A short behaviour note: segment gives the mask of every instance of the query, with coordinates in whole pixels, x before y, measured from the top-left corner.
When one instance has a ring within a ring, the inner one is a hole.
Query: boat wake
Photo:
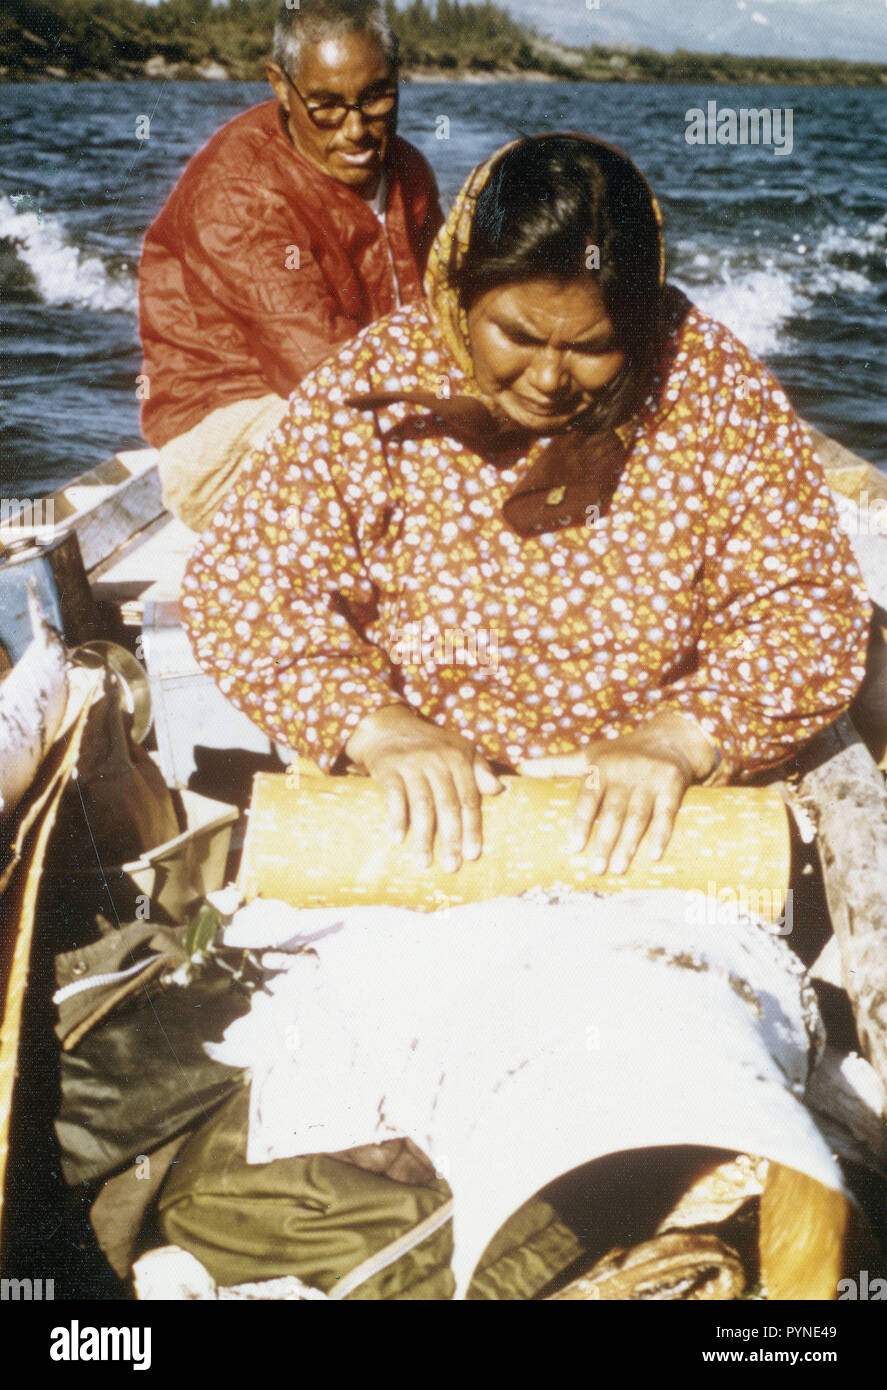
[[[791,321],[806,314],[820,299],[848,295],[866,295],[887,283],[884,254],[887,249],[887,216],[853,230],[838,225],[827,228],[815,241],[806,241],[801,233],[795,233],[789,243],[775,249],[756,243],[750,247],[725,250],[713,244],[700,247],[700,238],[678,241],[674,246],[672,279],[703,311],[732,330],[754,355],[763,357],[793,350]]]
[[[10,298],[37,300],[48,305],[73,306],[100,312],[135,311],[136,292],[134,279],[113,275],[99,255],[87,253],[72,243],[61,217],[40,212],[27,195],[0,196],[0,290]]]

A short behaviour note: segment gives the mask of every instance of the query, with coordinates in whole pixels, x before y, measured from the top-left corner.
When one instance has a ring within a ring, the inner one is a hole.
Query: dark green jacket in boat
[[[166,1239],[195,1255],[221,1286],[293,1276],[339,1300],[439,1300],[453,1297],[451,1192],[442,1178],[419,1184],[399,1182],[328,1155],[311,1155],[252,1165],[245,1158],[249,1094],[242,1090],[187,1142],[159,1197],[161,1220]],[[582,1253],[576,1237],[541,1198],[534,1198],[518,1210],[487,1247],[468,1291],[468,1299],[529,1299]]]

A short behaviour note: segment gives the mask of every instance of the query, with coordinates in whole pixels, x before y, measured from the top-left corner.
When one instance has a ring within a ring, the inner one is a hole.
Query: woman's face
[[[569,282],[541,279],[500,286],[477,296],[467,314],[475,377],[482,391],[494,399],[512,420],[543,435],[563,427],[588,407],[598,392],[616,378],[627,358],[617,345],[615,332],[597,282],[589,276]]]

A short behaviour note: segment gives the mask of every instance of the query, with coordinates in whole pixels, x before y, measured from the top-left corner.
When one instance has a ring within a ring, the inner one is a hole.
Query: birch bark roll
[[[386,830],[384,797],[378,785],[369,778],[291,775],[259,774],[255,779],[239,885],[245,898],[275,898],[299,908],[375,904],[427,910],[519,894],[533,887],[615,892],[644,888],[694,890],[704,895],[703,911],[716,917],[720,902],[735,904],[771,922],[783,915],[790,872],[789,824],[784,803],[775,788],[691,788],[685,796],[670,843],[661,861],[653,864],[643,843],[625,876],[592,874],[588,851],[572,856],[564,848],[568,824],[579,786],[576,780],[506,778],[506,791],[483,801],[484,851],[479,861],[465,862],[455,875],[415,865],[408,844],[394,845]]]

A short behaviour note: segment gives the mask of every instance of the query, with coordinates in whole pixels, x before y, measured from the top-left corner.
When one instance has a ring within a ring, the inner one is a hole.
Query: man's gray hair
[[[392,66],[396,68],[398,61],[398,42],[389,22],[384,5],[378,0],[287,0],[279,10],[274,32],[273,59],[292,79],[298,75],[303,49],[307,45],[347,34],[364,34],[377,40]]]

